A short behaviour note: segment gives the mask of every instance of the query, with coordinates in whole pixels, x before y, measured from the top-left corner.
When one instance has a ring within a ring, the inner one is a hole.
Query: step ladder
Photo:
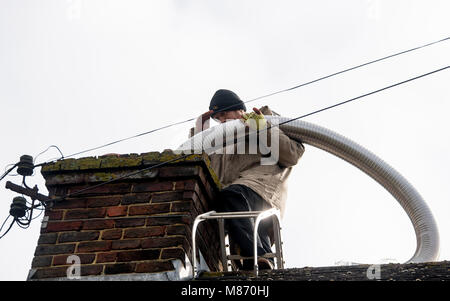
[[[221,258],[224,269],[228,271],[231,265],[231,260],[249,259],[249,257],[243,257],[239,255],[227,255],[226,248],[225,238],[224,219],[243,218],[254,218],[254,240],[254,256],[252,257],[254,261],[254,271],[256,278],[258,275],[258,266],[257,262],[258,258],[257,253],[257,245],[258,229],[260,222],[264,219],[271,217],[273,218],[274,242],[276,252],[265,254],[264,258],[276,258],[276,268],[280,269],[284,268],[281,235],[281,224],[280,211],[276,208],[272,208],[267,210],[261,211],[228,212],[219,213],[215,211],[211,211],[198,215],[194,220],[192,232],[192,254],[193,274],[194,278],[198,276],[198,268],[196,252],[196,234],[198,226],[201,222],[214,219],[218,221],[219,229],[219,235],[221,250]]]

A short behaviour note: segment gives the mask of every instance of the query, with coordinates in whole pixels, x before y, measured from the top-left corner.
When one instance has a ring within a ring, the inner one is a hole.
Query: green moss
[[[61,168],[61,161],[56,161],[58,162],[47,164],[42,166],[41,171],[43,173],[48,172],[59,171]]]
[[[148,152],[150,153],[145,153],[141,154],[142,159],[144,164],[152,162],[159,162],[160,158],[160,153],[158,152]]]
[[[217,188],[222,189],[222,185],[217,175],[211,166],[211,162],[208,155],[205,153],[203,153],[202,156],[203,161],[204,161],[206,166],[208,169],[212,179],[215,184]]]
[[[78,165],[80,170],[91,169],[96,169],[100,168],[100,166],[101,160],[94,157],[85,157],[87,158],[82,158],[77,160]]]
[[[90,181],[107,181],[116,178],[118,175],[111,172],[101,172],[102,169],[132,167],[138,167],[143,164],[145,165],[161,163],[172,160],[169,164],[184,162],[204,162],[215,185],[220,189],[222,186],[219,179],[212,168],[209,157],[206,153],[198,154],[192,154],[184,158],[180,158],[184,155],[176,154],[169,150],[162,152],[154,152],[144,153],[140,155],[135,154],[115,156],[117,155],[103,156],[98,158],[94,157],[88,157],[77,159],[66,159],[42,166],[42,173],[54,173],[60,171],[93,170],[98,170],[98,172],[93,173],[89,178]],[[157,171],[153,170],[147,175],[153,177],[157,175]],[[59,177],[54,180],[60,181],[64,181],[64,176]]]
[[[78,164],[77,159],[65,159],[60,161],[61,163],[61,170],[77,170],[79,169],[79,165]]]
[[[98,181],[102,182],[111,180],[116,177],[115,176],[113,173],[107,172],[109,173],[103,172],[97,172],[93,174],[94,175],[90,177],[90,181]]]
[[[140,166],[142,163],[142,157],[138,156],[119,156],[121,157],[113,156],[108,156],[101,159],[100,168],[112,168],[125,167],[129,167]]]

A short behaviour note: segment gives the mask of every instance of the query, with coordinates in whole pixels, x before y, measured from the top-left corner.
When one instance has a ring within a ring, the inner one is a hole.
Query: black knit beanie
[[[232,111],[241,109],[247,111],[244,102],[239,98],[237,94],[229,90],[221,89],[216,91],[212,98],[210,102],[209,110],[213,110],[213,115],[218,112],[225,111]]]

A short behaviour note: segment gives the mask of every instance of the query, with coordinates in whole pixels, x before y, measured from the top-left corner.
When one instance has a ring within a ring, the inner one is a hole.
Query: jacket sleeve
[[[305,149],[303,144],[294,140],[290,138],[278,127],[274,127],[269,129],[269,131],[277,131],[279,139],[279,155],[278,164],[282,167],[290,167],[296,165],[303,154]],[[273,134],[269,133],[269,138]],[[270,145],[273,144],[269,141]],[[267,139],[270,141],[270,138]]]
[[[268,129],[268,144],[271,145],[271,131],[277,131],[279,139],[279,155],[278,164],[282,167],[290,167],[296,165],[303,154],[305,149],[303,144],[294,140],[290,138],[277,126]],[[264,106],[259,109],[265,115],[275,115],[273,111],[267,106]],[[267,122],[268,127],[271,127],[270,122]]]

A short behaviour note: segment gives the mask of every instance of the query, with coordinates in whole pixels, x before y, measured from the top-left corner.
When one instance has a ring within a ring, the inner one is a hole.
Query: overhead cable
[[[385,60],[411,52],[427,47],[446,41],[450,40],[450,36],[442,39],[419,46],[405,50],[386,56],[361,64],[324,76],[318,78],[292,87],[274,92],[251,99],[243,102],[246,103],[251,102],[296,89],[333,77],[356,69]],[[164,129],[177,125],[183,124],[189,122],[193,121],[198,117],[194,117],[178,122],[174,123],[154,129],[135,135],[120,139],[101,145],[74,153],[67,156],[64,158],[69,158],[78,155],[99,149],[142,136]],[[55,161],[53,160],[45,162],[35,165],[38,167]],[[222,109],[221,111],[226,110],[232,106],[229,106]]]

